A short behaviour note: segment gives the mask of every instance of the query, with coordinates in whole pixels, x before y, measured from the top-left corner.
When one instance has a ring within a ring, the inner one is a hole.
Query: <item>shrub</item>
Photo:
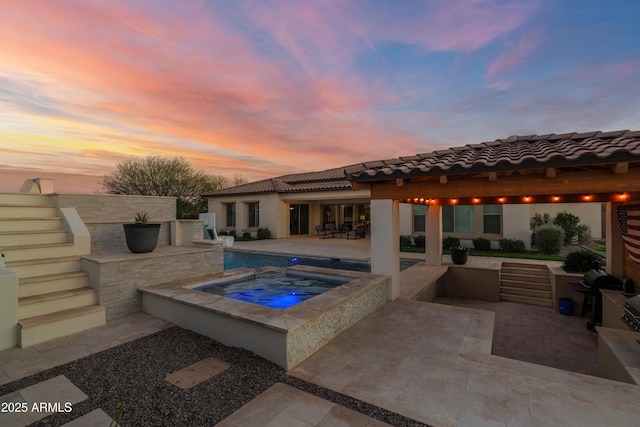
[[[410,237],[405,235],[401,235],[400,238],[400,247],[408,247],[411,245],[411,241]]]
[[[242,237],[242,239],[250,240],[251,238],[251,233],[249,232],[243,232]]]
[[[557,214],[556,218],[554,220],[554,224],[560,226],[564,231],[564,244],[570,244],[575,236],[577,235],[577,227],[579,223],[580,219],[579,217],[570,213],[564,211]]]
[[[562,249],[564,240],[564,230],[559,226],[551,224],[547,224],[539,227],[536,233],[536,237],[537,245],[541,253],[546,254],[559,254]]]
[[[444,238],[443,241],[443,247],[444,249],[448,249],[451,247],[459,247],[460,245],[460,239],[455,237],[447,236],[449,237]]]
[[[576,228],[578,239],[578,243],[588,245],[592,243],[593,241],[592,235],[589,226],[585,224],[579,224]]]
[[[521,253],[526,251],[526,247],[524,241],[517,239],[503,238],[499,240],[499,246],[500,250],[504,252],[517,253]]]
[[[419,235],[415,237],[414,238],[414,242],[416,247],[424,248],[426,244],[426,239],[424,235]]]
[[[269,239],[271,235],[270,230],[266,227],[259,227],[257,231],[257,238],[261,240],[265,239]]]
[[[568,254],[565,261],[564,268],[567,272],[578,273],[584,273],[590,269],[593,262],[596,261],[600,262],[600,256],[596,253],[589,250],[584,249],[572,252]]]
[[[485,251],[487,251],[491,249],[491,241],[487,239],[482,237],[479,237],[472,240],[474,248],[478,250]]]
[[[539,215],[541,214],[537,213],[530,219],[531,228],[535,229],[543,225],[549,224],[550,222],[550,217],[548,213],[543,214],[545,215]]]

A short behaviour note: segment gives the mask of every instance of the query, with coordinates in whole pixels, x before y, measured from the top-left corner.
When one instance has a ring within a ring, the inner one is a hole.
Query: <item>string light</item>
[[[553,199],[551,200],[555,201],[559,201],[560,199],[560,197],[558,196],[553,196]]]
[[[498,201],[501,203],[505,202],[504,201],[504,197],[499,197]]]
[[[589,194],[586,194],[584,197],[585,200],[588,201],[592,198],[591,197]]]

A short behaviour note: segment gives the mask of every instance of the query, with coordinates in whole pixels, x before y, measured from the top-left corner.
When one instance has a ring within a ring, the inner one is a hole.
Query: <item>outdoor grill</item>
[[[570,283],[571,288],[585,294],[581,315],[584,315],[589,306],[591,309],[591,320],[587,322],[587,328],[595,332],[595,326],[602,321],[602,296],[600,289],[622,290],[623,286],[622,281],[616,277],[609,274],[596,263],[593,267],[585,273],[582,280],[578,283]]]

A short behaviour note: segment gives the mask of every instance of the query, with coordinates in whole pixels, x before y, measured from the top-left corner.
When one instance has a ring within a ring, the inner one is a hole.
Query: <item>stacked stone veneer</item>
[[[300,363],[331,340],[386,303],[389,295],[390,281],[389,277],[371,275],[343,285],[338,291],[348,291],[349,298],[344,298],[341,302],[326,309],[316,316],[288,331],[287,340],[287,361],[286,368],[291,369]]]
[[[59,208],[75,208],[91,234],[91,254],[83,258],[83,270],[89,273],[90,286],[96,289],[99,304],[105,307],[108,320],[141,310],[141,298],[137,288],[168,282],[191,280],[195,277],[217,277],[223,273],[223,253],[222,244],[214,243],[202,246],[184,246],[180,248],[171,245],[171,223],[176,221],[176,197],[138,196],[102,194],[87,195],[83,194],[56,194],[51,197]],[[146,212],[151,222],[161,224],[158,246],[154,252],[147,254],[131,254],[126,245],[123,227],[123,223],[133,223],[137,212]],[[196,237],[196,230],[202,238],[201,227],[194,227],[190,234]],[[187,238],[188,245],[193,241]]]
[[[152,222],[161,224],[158,246],[170,245],[171,234],[170,221],[176,220],[176,197],[113,195],[109,194],[89,195],[59,194],[52,196],[55,202],[60,208],[69,207],[74,207],[91,233],[91,252],[112,252],[127,249],[122,224],[133,222],[137,212],[146,212]]]
[[[206,276],[213,277],[220,277],[223,273],[223,244],[213,244],[205,248],[185,248],[180,251],[158,252],[129,257],[122,257],[94,258],[90,256],[83,258],[83,269],[89,273],[92,281],[100,284],[91,283],[93,287],[97,289],[99,304],[105,307],[107,320],[123,316],[141,310],[142,306],[139,288],[170,282],[178,282]]]

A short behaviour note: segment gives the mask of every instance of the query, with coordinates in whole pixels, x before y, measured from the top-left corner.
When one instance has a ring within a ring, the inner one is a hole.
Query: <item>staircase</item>
[[[510,262],[503,262],[502,265],[500,279],[500,300],[504,301],[549,307],[554,307],[549,272],[547,265],[518,263]]]
[[[97,304],[97,295],[95,290],[89,286],[89,275],[82,270],[81,254],[74,244],[69,233],[64,227],[64,223],[56,206],[52,204],[51,196],[36,194],[0,194],[0,247],[5,255],[4,261],[7,269],[16,273],[18,277],[18,322],[19,346],[24,347],[101,325],[106,323],[105,309]]]

